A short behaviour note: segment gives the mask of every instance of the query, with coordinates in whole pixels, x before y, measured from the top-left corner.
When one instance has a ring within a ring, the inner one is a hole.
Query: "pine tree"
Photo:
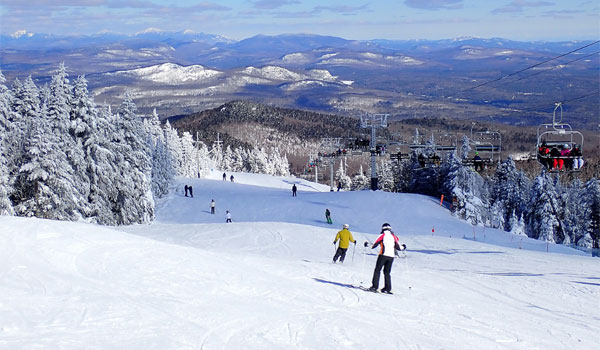
[[[351,189],[353,191],[357,191],[364,190],[370,188],[370,180],[364,175],[364,171],[363,170],[362,165],[361,165],[358,173],[352,178],[352,182]]]
[[[230,146],[231,145],[228,145],[225,150],[223,157],[223,161],[222,170],[227,171],[239,171],[235,168],[234,159],[234,154]]]
[[[468,155],[471,150],[470,141],[468,137],[469,136],[463,135],[462,142],[460,150],[460,158],[463,159],[469,158],[468,157]]]
[[[525,212],[531,185],[529,180],[525,174],[517,169],[513,160],[509,157],[507,160],[499,165],[495,173],[493,185],[491,191],[491,200],[496,209],[492,211],[493,215],[500,216],[497,220],[503,222],[503,230],[510,231],[514,230],[511,224],[518,223],[510,218],[514,218],[522,217]]]
[[[86,186],[87,202],[82,210],[89,221],[107,225],[117,225],[117,219],[112,209],[112,203],[116,200],[118,193],[115,180],[121,175],[117,162],[116,148],[112,141],[116,138],[117,132],[114,118],[109,108],[98,108],[89,96],[87,81],[83,75],[74,80],[73,95],[71,101],[71,123],[69,131],[81,148],[84,160],[83,169],[79,168],[78,173],[80,177],[79,181],[87,182]]]
[[[166,146],[169,154],[171,158],[171,163],[174,169],[177,176],[181,176],[184,172],[183,155],[183,148],[180,137],[178,135],[176,129],[172,128],[168,120],[165,124],[165,130]]]
[[[142,121],[135,113],[136,107],[129,93],[126,93],[120,108],[117,120],[117,131],[113,142],[116,148],[117,163],[122,175],[116,178],[117,196],[112,209],[116,216],[118,224],[126,225],[133,223],[149,223],[154,217],[154,202],[151,189],[151,154],[146,142],[146,136]]]
[[[531,190],[528,216],[527,223],[527,233],[529,237],[553,243],[562,243],[559,238],[561,229],[561,224],[555,208],[557,199],[557,194],[552,180],[547,173],[544,172],[535,179]]]
[[[346,169],[347,165],[345,164],[344,159],[340,159],[340,164],[336,172],[335,176],[335,180],[339,185],[342,190],[346,191],[351,190],[352,184],[352,179],[348,176],[346,174]]]
[[[389,161],[381,161],[379,168],[379,188],[384,191],[391,192],[395,192],[396,188],[395,187],[395,181],[394,174],[392,166]]]
[[[511,228],[510,232],[513,234],[520,235],[526,235],[526,229],[523,217],[524,214],[521,215],[517,217],[517,216],[514,211],[513,214],[509,220],[509,225],[507,225]]]
[[[25,125],[29,125],[28,136],[24,141],[24,151],[16,181],[16,189],[18,194],[16,210],[20,215],[65,220],[74,220],[81,218],[80,205],[84,199],[79,193],[74,183],[75,178],[73,169],[70,161],[73,157],[68,157],[66,151],[74,152],[74,146],[67,131],[69,123],[69,109],[70,88],[64,67],[63,65],[53,77],[49,88],[50,92],[43,103],[38,97],[26,99],[39,105],[25,110]],[[25,92],[24,97],[37,96],[37,88],[29,78],[24,85]],[[26,107],[25,102],[21,107]]]
[[[182,159],[181,164],[182,164],[180,176],[189,177],[196,177],[198,172],[198,161],[193,139],[189,132],[183,132],[180,140],[182,149]]]
[[[459,159],[453,153],[449,160],[447,173],[444,178],[443,190],[446,195],[457,200],[457,205],[454,212],[456,216],[466,220],[474,225],[485,224],[489,219],[489,213],[487,209],[489,205],[489,196],[485,181],[479,174],[463,166]]]
[[[10,110],[11,96],[8,89],[4,84],[6,79],[0,70],[0,215],[13,215],[14,212],[11,201],[9,199],[9,194],[11,191],[11,187],[8,169],[8,161],[5,156],[7,153],[6,147],[8,146],[7,139],[9,138],[10,128],[10,121],[9,121],[11,112]]]
[[[147,136],[147,143],[152,153],[152,169],[151,173],[152,183],[152,192],[155,198],[161,198],[168,194],[170,186],[175,175],[175,171],[171,163],[171,158],[166,147],[165,132],[161,125],[156,109],[154,109],[152,115],[148,118],[144,119],[144,124]]]
[[[600,248],[600,180],[596,178],[593,178],[586,183],[582,192],[579,208],[580,210],[575,213],[581,217],[581,234],[577,236],[575,242],[578,246],[590,248]]]

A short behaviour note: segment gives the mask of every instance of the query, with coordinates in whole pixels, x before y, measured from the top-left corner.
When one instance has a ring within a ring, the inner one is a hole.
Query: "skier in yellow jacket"
[[[343,263],[350,241],[356,245],[356,241],[353,237],[350,231],[348,230],[349,226],[348,224],[344,224],[342,230],[338,232],[333,243],[335,245],[339,239],[339,244],[333,259],[335,264],[339,257],[340,263]]]

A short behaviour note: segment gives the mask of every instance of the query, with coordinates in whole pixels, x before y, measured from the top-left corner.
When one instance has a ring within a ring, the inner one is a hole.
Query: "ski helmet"
[[[343,228],[346,229],[350,228],[349,227],[349,225],[347,224],[343,224]]]
[[[384,223],[382,226],[382,230],[391,230],[392,227],[391,226],[389,223]]]

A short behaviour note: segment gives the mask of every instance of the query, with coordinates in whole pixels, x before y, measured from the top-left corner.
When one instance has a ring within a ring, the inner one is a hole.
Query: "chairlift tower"
[[[387,118],[390,114],[368,114],[360,117],[361,123],[361,128],[370,128],[371,130],[370,150],[371,156],[371,190],[376,191],[378,188],[378,181],[376,165],[376,130],[380,128],[387,128]]]
[[[318,183],[318,170],[319,164],[318,166],[319,160],[318,154],[314,153],[311,153],[309,156],[309,163],[314,163],[315,175],[315,183]]]
[[[213,158],[216,164],[220,166],[222,162],[223,155],[222,146],[223,142],[224,141],[220,140],[220,135],[221,134],[217,133],[217,140],[213,142],[213,147],[210,152],[214,152],[213,154]]]
[[[330,191],[333,192],[334,190],[334,164],[335,160],[333,154],[339,149],[341,142],[342,138],[322,138],[321,145],[321,149],[326,151],[329,155],[330,163],[329,161],[330,171]]]

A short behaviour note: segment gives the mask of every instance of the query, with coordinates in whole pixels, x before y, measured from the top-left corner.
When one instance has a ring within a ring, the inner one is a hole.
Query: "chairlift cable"
[[[515,80],[507,82],[482,90],[479,91],[480,93],[483,92],[502,86],[514,83],[534,76],[547,72],[572,63],[578,61],[585,59],[592,56],[600,53],[600,51],[596,51],[596,52],[590,54],[558,65],[526,76],[524,76]]]
[[[573,50],[568,52],[554,57],[538,63],[527,67],[520,70],[501,77],[493,80],[482,83],[470,88],[460,91],[463,92],[469,91],[483,86],[496,82],[515,75],[525,71],[536,67],[552,61],[557,59],[568,55],[584,49],[593,45],[600,43],[600,39],[591,43]]]

